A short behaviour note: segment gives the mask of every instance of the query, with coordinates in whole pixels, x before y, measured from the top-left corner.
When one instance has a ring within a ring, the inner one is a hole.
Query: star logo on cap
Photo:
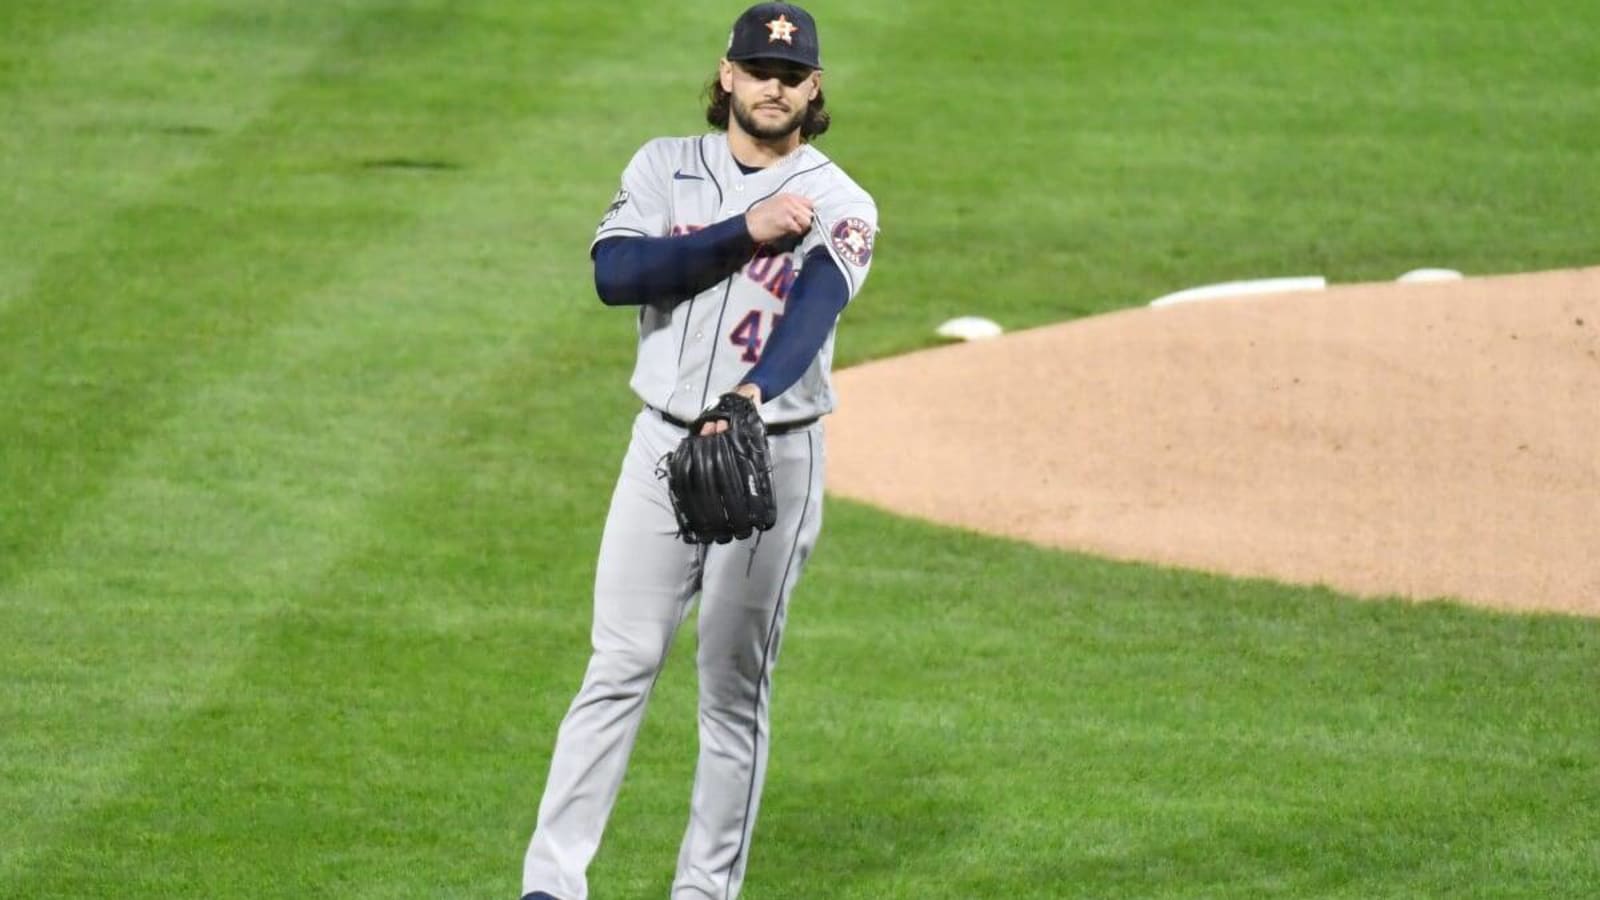
[[[780,14],[779,18],[767,22],[766,26],[769,30],[769,43],[774,43],[780,40],[788,44],[793,45],[793,34],[799,30],[797,26],[787,20],[786,15]]]

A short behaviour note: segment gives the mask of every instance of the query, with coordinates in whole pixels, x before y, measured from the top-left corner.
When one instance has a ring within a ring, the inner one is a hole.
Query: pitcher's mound
[[[1455,598],[1503,607],[1600,614],[1600,267],[1452,282],[1339,286],[1320,293],[1262,297],[1128,311],[862,365],[838,374],[840,409],[829,421],[830,490],[905,514],[1099,555],[1332,587],[1357,594]]]

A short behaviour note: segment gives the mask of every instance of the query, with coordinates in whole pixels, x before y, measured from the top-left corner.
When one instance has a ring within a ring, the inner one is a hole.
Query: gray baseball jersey
[[[694,137],[655,139],[638,150],[623,174],[621,189],[599,225],[594,240],[631,236],[661,237],[688,233],[743,213],[760,201],[779,193],[795,193],[812,200],[815,218],[808,234],[788,247],[762,246],[754,258],[732,277],[669,309],[647,305],[640,312],[638,358],[630,385],[647,404],[685,420],[693,419],[720,394],[731,389],[759,358],[809,251],[825,246],[844,275],[853,298],[869,272],[878,224],[874,200],[822,152],[807,143],[772,167],[746,175],[735,160],[722,133]],[[810,419],[833,411],[834,399],[830,378],[834,334],[830,333],[816,359],[795,385],[762,406],[763,419],[774,424]]]

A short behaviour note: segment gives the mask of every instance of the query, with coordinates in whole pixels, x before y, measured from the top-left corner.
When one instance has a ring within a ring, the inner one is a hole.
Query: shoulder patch
[[[627,203],[629,199],[629,192],[625,189],[620,189],[602,217],[600,224],[603,226],[616,216]]]
[[[835,224],[831,232],[832,246],[839,255],[856,266],[865,266],[870,259],[873,251],[873,235],[871,226],[861,218],[852,217],[841,220]]]

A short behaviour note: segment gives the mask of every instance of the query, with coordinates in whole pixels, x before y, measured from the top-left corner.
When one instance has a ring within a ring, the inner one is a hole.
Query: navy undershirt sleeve
[[[598,242],[592,251],[596,291],[603,303],[613,306],[638,305],[679,301],[689,298],[726,278],[751,258],[757,246],[748,233],[745,215],[739,215],[688,234],[669,237],[640,237],[612,238]]]
[[[785,312],[770,336],[761,358],[742,381],[760,386],[763,401],[770,400],[789,388],[801,377],[820,351],[841,312],[849,300],[849,289],[844,275],[825,247],[817,247],[809,252],[785,304]]]

